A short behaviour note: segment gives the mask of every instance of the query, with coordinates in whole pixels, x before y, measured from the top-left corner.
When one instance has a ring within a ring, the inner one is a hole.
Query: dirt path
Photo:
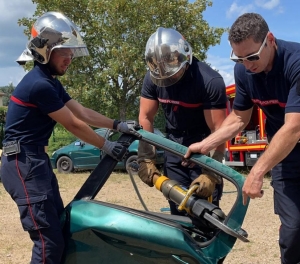
[[[278,217],[274,215],[273,211],[272,190],[269,183],[269,179],[265,179],[264,188],[265,195],[262,199],[251,200],[243,226],[248,233],[250,242],[248,243],[237,241],[232,250],[228,255],[224,264],[279,264],[278,232],[279,224]],[[0,183],[0,206],[1,210],[0,219],[0,264],[20,264],[29,263],[32,244],[26,232],[22,230],[19,220],[19,216],[17,208]],[[112,175],[96,198],[99,200],[143,210],[143,207],[140,202],[128,175],[118,173]],[[168,203],[161,193],[154,188],[150,188],[144,184],[135,176],[136,182],[139,190],[144,201],[149,210],[158,212],[162,209],[168,210]],[[87,177],[87,174],[71,174],[69,175],[58,175],[61,192],[65,204],[69,203]],[[236,195],[233,185],[226,183],[221,204],[222,211],[228,212],[231,208]]]

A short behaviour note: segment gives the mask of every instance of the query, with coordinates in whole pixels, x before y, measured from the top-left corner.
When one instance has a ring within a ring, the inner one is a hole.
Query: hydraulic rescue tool
[[[184,210],[190,215],[198,219],[203,219],[209,222],[212,225],[206,224],[209,227],[216,227],[228,234],[237,238],[238,238],[244,242],[250,242],[246,237],[246,232],[242,229],[236,231],[225,225],[224,223],[226,216],[222,210],[217,206],[205,199],[200,199],[192,193],[199,187],[196,185],[192,186],[190,189],[186,190],[181,187],[175,180],[171,180],[164,176],[158,178],[155,184],[156,188],[161,191],[166,198],[171,200],[180,206],[177,207],[180,211]],[[201,223],[205,225],[205,221]]]
[[[211,228],[216,227],[220,229],[226,233],[237,238],[238,238],[244,242],[250,242],[247,238],[247,233],[242,229],[236,231],[230,228],[223,223],[226,218],[226,216],[222,210],[217,206],[213,204],[209,201],[211,197],[207,199],[201,199],[193,193],[199,187],[195,184],[188,189],[183,188],[179,183],[174,180],[170,180],[167,176],[159,176],[155,182],[155,186],[157,190],[161,191],[166,198],[172,201],[178,205],[178,210],[184,211],[189,215],[197,219],[198,219],[198,226],[201,220],[201,227],[209,227]],[[137,172],[138,170],[138,164],[133,164],[126,169],[132,178],[132,171]],[[140,200],[146,210],[148,210],[140,196],[139,192],[137,192]]]

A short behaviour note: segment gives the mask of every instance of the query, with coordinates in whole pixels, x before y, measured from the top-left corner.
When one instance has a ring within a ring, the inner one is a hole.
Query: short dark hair
[[[267,34],[269,30],[268,24],[266,22],[262,16],[256,13],[246,13],[237,18],[237,19],[233,24],[230,29],[228,39],[230,43],[240,43],[249,38],[253,38],[254,42],[258,43],[259,42],[263,42],[263,41]]]

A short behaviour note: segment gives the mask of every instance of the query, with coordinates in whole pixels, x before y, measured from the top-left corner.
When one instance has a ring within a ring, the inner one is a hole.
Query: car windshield
[[[105,128],[102,128],[94,130],[97,134],[103,137],[105,137],[106,133],[107,133],[107,129]],[[79,144],[82,140],[78,138],[77,138],[75,142],[75,145],[79,145],[78,142]]]
[[[120,133],[112,130],[110,130],[110,134],[108,135],[106,135],[108,130],[107,128],[100,128],[95,130],[94,130],[97,134],[105,138],[107,137],[110,139],[108,140],[114,141],[118,140],[119,136],[120,138]],[[154,128],[154,132],[155,134],[160,136],[165,137],[165,136],[158,128]],[[79,144],[76,142],[80,142],[82,140],[78,139],[77,139],[75,143],[75,145]]]
[[[104,137],[107,132],[107,131],[106,127],[105,129],[101,128],[102,129],[96,129],[95,132],[99,135],[103,137]]]
[[[154,127],[154,132],[155,134],[160,136],[165,137],[165,136],[159,129],[155,128]]]

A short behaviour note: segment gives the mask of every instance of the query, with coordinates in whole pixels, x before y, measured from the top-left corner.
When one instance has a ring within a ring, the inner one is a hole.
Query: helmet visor
[[[168,77],[164,78],[158,78],[153,76],[152,73],[153,72],[150,72],[150,76],[153,83],[158,86],[161,87],[167,87],[172,85],[176,83],[181,79],[185,72],[186,66],[186,64],[184,64],[184,66],[180,68],[181,69],[172,75]]]
[[[72,53],[72,59],[77,57],[88,56],[89,54],[89,53],[86,47],[79,48],[79,47],[74,48],[65,46],[66,45],[59,45],[61,46],[56,46],[51,50],[54,51],[52,50],[63,49],[70,49]],[[63,56],[64,56],[63,52],[62,55]],[[68,55],[67,55],[68,57],[70,56]]]
[[[145,59],[148,66],[150,70],[151,78],[156,85],[164,87],[169,86],[177,82],[183,75],[184,71],[181,71],[187,63],[191,64],[192,58],[192,50],[190,46],[187,41],[183,38],[181,34],[176,31],[172,29],[167,29],[159,28],[156,33],[152,34],[148,41],[146,46]],[[181,74],[177,74],[180,70]]]

